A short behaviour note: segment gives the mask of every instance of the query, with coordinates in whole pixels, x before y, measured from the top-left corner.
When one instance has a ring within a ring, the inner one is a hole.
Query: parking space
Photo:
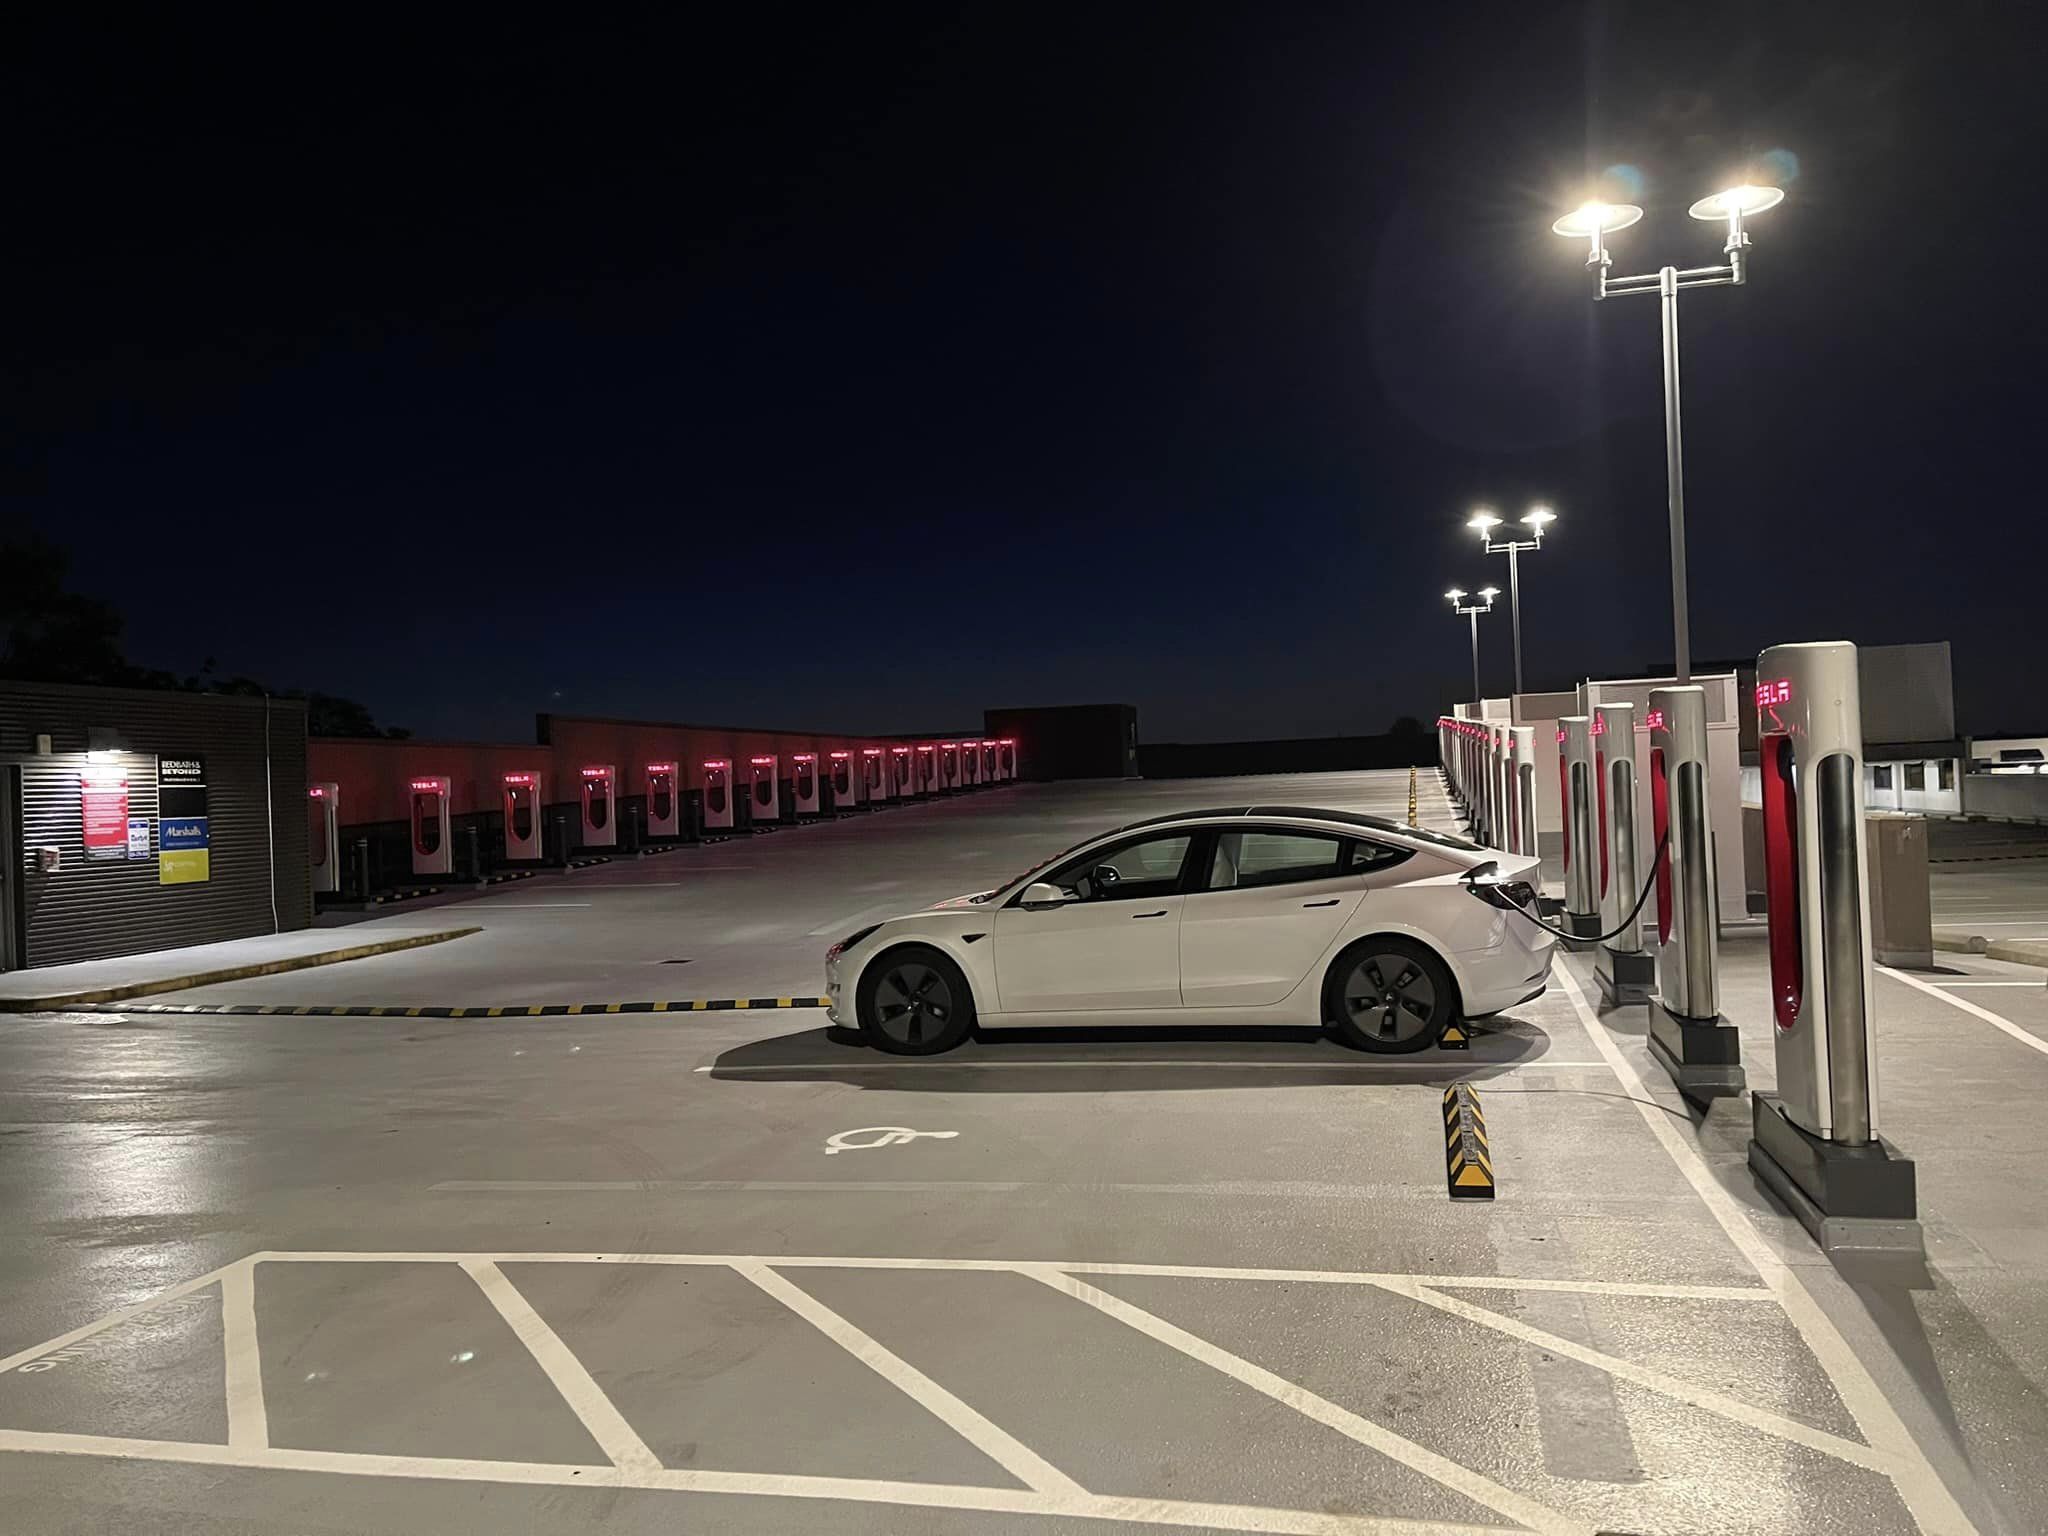
[[[1919,1159],[1931,1262],[1913,1274],[1829,1266],[1746,1174],[1741,1106],[1695,1121],[1647,1063],[1638,1014],[1593,1012],[1589,968],[1574,958],[1548,994],[1481,1029],[1471,1051],[1379,1060],[1284,1031],[1231,1038],[1084,1034],[983,1040],[945,1057],[905,1061],[840,1043],[804,1010],[475,1020],[38,1015],[0,1026],[0,1217],[0,1441],[12,1530],[134,1526],[139,1511],[173,1511],[184,1529],[1020,1530],[1879,1532],[2040,1529],[2048,1506],[2029,1447],[2048,1439],[2037,1293],[2048,1272],[2048,1215],[2009,1139],[2048,1061],[1956,1000],[2038,1030],[1994,962],[1882,982],[1885,1129]],[[482,913],[487,935],[440,947],[429,996],[399,967],[350,982],[351,1000],[471,1001],[492,967],[454,957],[473,943],[527,969],[496,986],[588,988],[642,975],[664,926],[698,935],[735,992],[797,985],[832,929],[896,890],[912,901],[979,887],[1103,825],[1183,806],[1270,800],[1406,812],[1407,774],[1027,789],[742,844],[750,869],[697,870],[707,889],[632,882],[599,870],[588,907]],[[1447,1198],[1440,1096],[1455,1081],[1479,1085],[1500,1189],[1490,1203]],[[1747,1032],[1752,1084],[1770,1085],[1762,942],[1731,937],[1723,1005]],[[611,916],[634,935],[565,979]],[[275,1001],[280,980],[215,991]],[[714,948],[722,901],[738,953]]]

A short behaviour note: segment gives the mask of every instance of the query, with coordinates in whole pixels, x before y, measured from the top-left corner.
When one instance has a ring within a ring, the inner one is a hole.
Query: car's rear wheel
[[[902,1055],[930,1055],[952,1049],[966,1039],[974,1025],[975,1011],[971,990],[959,967],[939,949],[914,944],[887,951],[863,972],[857,995],[857,1010],[864,1036],[879,1050]]]
[[[1340,1039],[1362,1050],[1392,1054],[1419,1051],[1435,1043],[1446,1024],[1457,1018],[1456,989],[1446,965],[1424,945],[1398,936],[1370,937],[1348,948],[1333,965],[1325,982],[1324,1011]]]

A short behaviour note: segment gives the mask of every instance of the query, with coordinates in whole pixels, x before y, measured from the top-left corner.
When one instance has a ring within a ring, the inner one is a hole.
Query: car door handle
[[[1132,914],[1134,920],[1149,918],[1160,918],[1169,915],[1167,908],[1153,912]]]
[[[1301,904],[1305,908],[1312,908],[1331,907],[1339,904],[1340,898],[1332,898],[1327,900],[1310,902]]]

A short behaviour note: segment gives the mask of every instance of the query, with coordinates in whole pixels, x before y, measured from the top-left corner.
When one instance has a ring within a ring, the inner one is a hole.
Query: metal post
[[[1467,610],[1470,627],[1473,677],[1473,698],[1476,704],[1482,697],[1480,677],[1479,654],[1477,631],[1477,618],[1481,610],[1476,606]]]
[[[1690,657],[1684,516],[1677,301],[1678,297],[1677,269],[1667,265],[1659,271],[1666,440],[1671,582],[1672,586],[1676,681],[1681,686],[1690,683]]]
[[[1512,625],[1514,661],[1514,691],[1518,695],[1524,691],[1523,682],[1522,647],[1519,608],[1518,556],[1519,544],[1511,541],[1508,546],[1510,574],[1511,619]]]

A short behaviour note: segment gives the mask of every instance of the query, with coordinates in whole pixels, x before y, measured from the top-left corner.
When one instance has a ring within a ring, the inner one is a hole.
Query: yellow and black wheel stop
[[[1443,1104],[1448,1190],[1451,1199],[1494,1199],[1495,1183],[1483,1118],[1476,1089],[1460,1082],[1445,1091]]]

